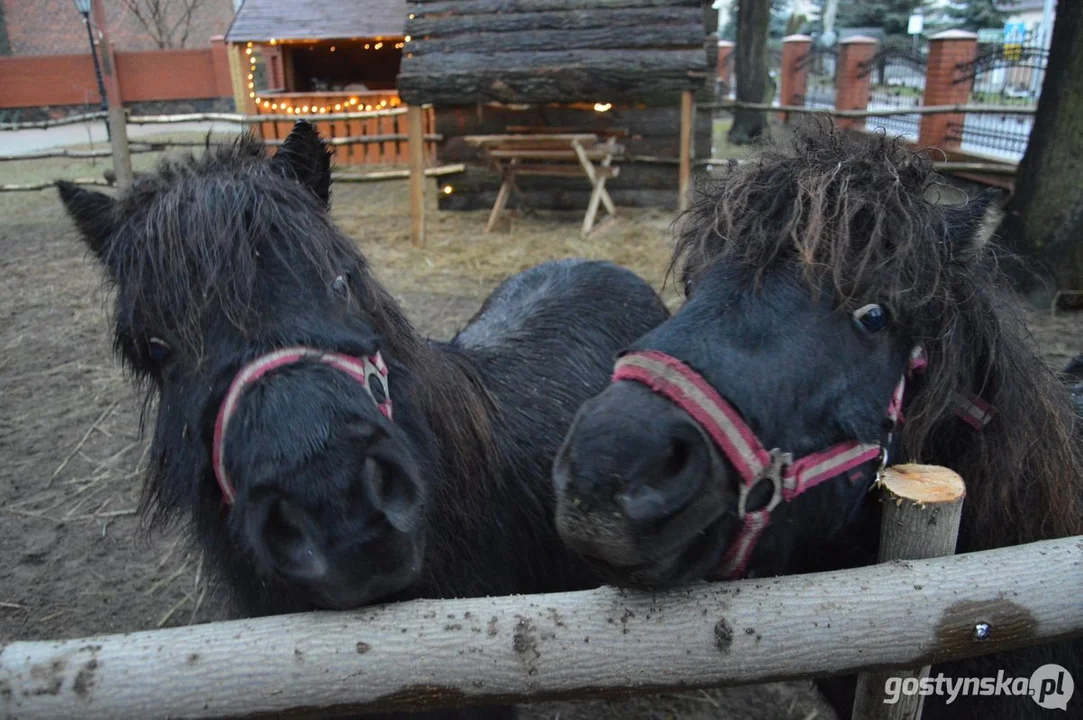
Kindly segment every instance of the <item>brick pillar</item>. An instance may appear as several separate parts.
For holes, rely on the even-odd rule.
[[[804,105],[807,91],[807,80],[808,72],[807,67],[798,67],[799,62],[810,51],[812,44],[812,38],[807,35],[795,34],[783,38],[782,43],[780,104],[784,106],[791,105]],[[788,113],[782,113],[781,117],[784,123],[789,121]]]
[[[859,66],[872,59],[878,49],[878,42],[875,38],[860,35],[850,37],[839,42],[836,79],[836,90],[835,109],[840,110],[865,110],[868,105],[871,81],[871,73],[862,73]],[[863,129],[865,124],[865,118],[835,118],[837,127],[851,129]]]
[[[922,105],[927,106],[964,104],[968,101],[973,82],[972,78],[956,82],[961,76],[956,66],[975,60],[977,52],[977,36],[973,33],[955,30],[938,33],[930,37],[926,81]],[[935,147],[945,150],[957,150],[961,145],[958,132],[950,129],[952,125],[961,126],[966,118],[964,114],[921,115],[918,143],[921,147]]]
[[[734,59],[733,54],[736,43],[729,41],[719,41],[717,49],[717,65],[718,79],[721,83],[726,96],[734,86],[733,80],[734,76]],[[725,99],[724,97],[718,100]]]
[[[223,35],[217,35],[210,38],[212,60],[216,91],[219,97],[224,97],[228,98],[233,96],[232,81],[230,71],[227,46]]]

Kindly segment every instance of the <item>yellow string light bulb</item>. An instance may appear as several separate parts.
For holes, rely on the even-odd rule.
[[[306,106],[303,106],[302,110],[304,113],[308,113],[309,111],[309,106],[305,105]]]
[[[259,97],[255,97],[255,101],[257,105],[261,103],[261,99]],[[254,96],[254,93],[251,95]]]
[[[278,108],[278,107],[277,103],[272,103],[272,110],[277,110]]]
[[[370,45],[366,43],[364,46],[365,51],[366,50],[370,49]]]
[[[409,43],[411,40],[411,36],[408,35],[404,37],[404,42]]]
[[[252,55],[252,48],[250,47],[249,46],[246,50],[246,54],[251,55]]]
[[[249,95],[250,98],[254,98],[255,97],[255,93],[254,92],[250,92]]]
[[[336,112],[341,110],[342,108],[341,104],[336,104],[334,107],[334,108]]]
[[[453,191],[453,187],[449,185],[443,187],[443,193],[446,195],[450,195]]]
[[[415,14],[409,14],[409,19],[415,19]]]
[[[270,45],[274,46],[275,45],[277,44],[277,40],[274,38],[273,37],[270,41]]]
[[[336,50],[336,46],[332,45],[330,48],[330,52],[335,52]]]
[[[381,42],[379,42],[375,44],[374,49],[378,50],[382,48],[383,47],[383,43]]]
[[[253,43],[250,41],[248,42],[247,43],[247,47],[249,48],[253,47]]]
[[[596,103],[594,106],[594,110],[598,112],[605,112],[609,111],[612,107],[612,103]]]

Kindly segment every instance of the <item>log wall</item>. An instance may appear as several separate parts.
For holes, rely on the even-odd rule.
[[[591,101],[615,103],[677,104],[681,92],[701,89],[717,61],[715,43],[709,38],[717,18],[705,0],[466,0],[416,1],[410,5],[406,33],[409,37],[398,80],[401,97],[409,104],[459,105],[492,102],[532,104]]]
[[[468,163],[468,172],[446,180],[454,192],[439,195],[440,208],[450,210],[491,209],[500,183],[498,175],[489,168],[478,149],[464,141],[464,136],[514,133],[525,127],[567,127],[577,132],[627,132],[629,136],[617,138],[630,158],[619,161],[620,175],[606,184],[617,205],[675,208],[677,203],[680,108],[675,104],[671,107],[615,108],[602,114],[591,109],[562,106],[535,106],[519,109],[502,106],[437,107],[435,132],[445,138],[437,147],[438,164]],[[531,207],[537,209],[580,210],[585,208],[590,195],[590,185],[587,179],[522,176],[516,180]],[[697,157],[709,157],[711,134],[709,113],[697,113],[694,146]],[[655,162],[637,162],[632,158],[654,158]],[[513,197],[509,207],[517,207],[518,199]]]

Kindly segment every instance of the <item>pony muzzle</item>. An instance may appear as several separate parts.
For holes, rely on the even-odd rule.
[[[700,426],[687,413],[633,383],[616,383],[582,407],[554,463],[554,481],[557,498],[556,525],[567,547],[589,559],[618,569],[673,563],[704,530],[737,505],[737,485],[727,465]]]

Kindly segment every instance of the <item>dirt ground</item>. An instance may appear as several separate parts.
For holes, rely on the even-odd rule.
[[[0,644],[10,640],[66,638],[206,622],[224,617],[221,600],[176,532],[147,534],[136,514],[146,444],[139,434],[141,400],[113,361],[106,315],[110,299],[98,269],[86,255],[52,190],[32,193],[0,193],[0,449]],[[481,234],[485,213],[437,213],[432,197],[427,248],[409,246],[405,182],[338,185],[333,202],[336,219],[369,257],[382,281],[396,294],[423,333],[446,339],[470,317],[487,293],[505,276],[548,258],[579,256],[609,259],[636,270],[660,288],[670,245],[667,232],[670,216],[662,211],[628,210],[620,221],[589,241],[578,238],[578,218],[552,215],[512,221],[511,233]],[[536,705],[524,709],[528,718],[829,718],[834,716],[805,682],[666,695],[626,702]],[[1033,329],[1056,366],[1083,349],[1083,323],[1080,318],[1032,311]],[[41,179],[100,175],[101,167],[58,160],[0,164],[0,182],[33,182]],[[137,166],[149,167],[151,157],[137,156]]]

